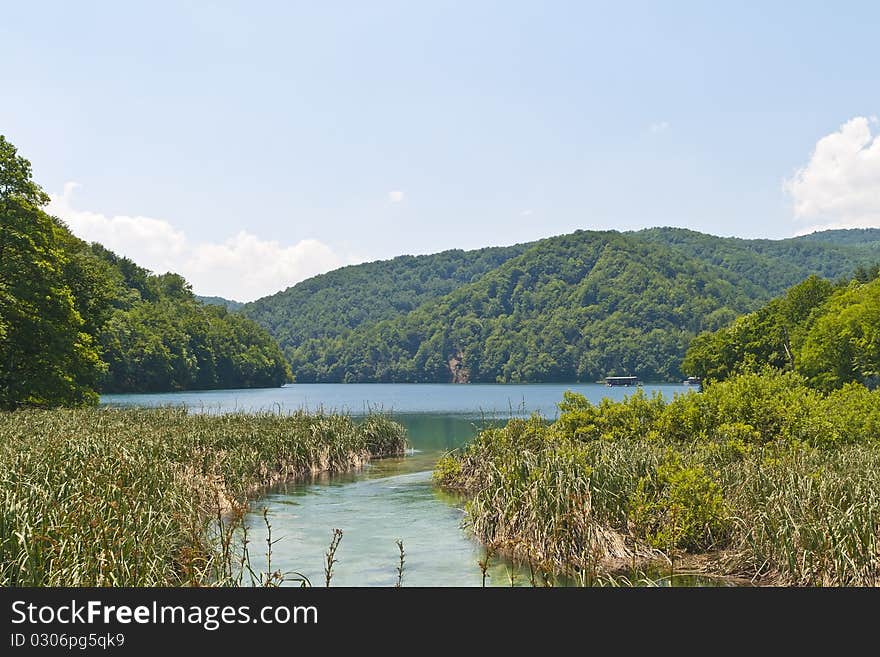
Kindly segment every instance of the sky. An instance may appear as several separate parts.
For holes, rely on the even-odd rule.
[[[33,164],[34,177],[53,198],[48,208],[82,238],[99,242],[157,272],[175,270],[190,280],[196,293],[249,301],[341,265],[411,254],[511,244],[584,229],[632,230],[652,226],[680,226],[718,235],[778,238],[834,227],[880,226],[880,2],[519,2],[452,1],[290,2],[32,2],[4,3],[0,34],[0,130]]]

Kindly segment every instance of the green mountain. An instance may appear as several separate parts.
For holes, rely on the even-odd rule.
[[[673,228],[652,228],[634,234],[651,241],[670,246],[703,261],[737,273],[775,295],[813,274],[832,279],[850,275],[856,267],[869,265],[880,260],[880,229],[846,231],[842,230],[828,231],[795,238],[779,240],[730,238],[712,236],[689,230]]]
[[[242,308],[244,303],[238,301],[232,300],[217,296],[207,296],[195,295],[195,299],[202,304],[220,306],[225,308],[230,311],[236,311]]]
[[[299,284],[283,292],[244,306],[242,312],[267,328],[284,348],[297,382],[407,381],[416,382],[475,381],[491,382],[596,380],[606,375],[635,374],[645,380],[674,380],[682,376],[678,366],[691,339],[701,331],[717,329],[744,312],[751,311],[811,273],[837,279],[880,260],[880,241],[851,240],[845,231],[826,238],[814,235],[784,240],[748,240],[716,237],[682,229],[660,228],[628,233],[583,231],[508,248],[410,257],[344,268]]]
[[[432,255],[408,256],[345,267],[311,278],[283,291],[244,305],[240,311],[266,328],[285,346],[294,347],[309,339],[340,336],[362,325],[400,316],[475,280],[525,250],[527,244],[508,247],[495,247],[471,251],[451,250]]]
[[[849,245],[862,246],[880,243],[880,228],[867,228],[863,229],[840,229],[815,232],[811,234],[795,238],[795,240],[816,241],[841,245]]]

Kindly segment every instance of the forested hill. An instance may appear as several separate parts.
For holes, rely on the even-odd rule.
[[[311,278],[283,291],[245,305],[240,312],[265,327],[285,346],[295,346],[310,338],[337,337],[359,326],[399,316],[415,309],[424,303],[437,299],[474,280],[523,252],[529,245],[517,245],[508,247],[496,247],[470,251],[451,250],[431,255],[409,256],[345,267]]]
[[[113,287],[104,321],[95,325],[92,330],[106,369],[98,380],[97,388],[103,392],[156,392],[195,389],[274,387],[282,385],[291,377],[283,352],[266,330],[247,318],[231,312],[223,305],[206,303],[194,295],[188,282],[177,274],[155,275],[126,258],[121,258],[97,244],[87,244],[68,234],[72,246],[67,249],[76,260],[96,262],[103,266]],[[83,317],[94,317],[94,310],[84,309]],[[82,295],[94,304],[95,295]]]
[[[796,238],[793,241],[803,240],[824,242],[841,245],[851,245],[863,247],[872,245],[875,250],[880,247],[880,228],[865,228],[861,229],[839,229],[816,232]]]
[[[30,162],[18,154],[14,146],[0,134],[0,410],[29,406],[56,406],[95,403],[99,392],[154,392],[198,388],[277,386],[289,379],[289,370],[279,346],[265,330],[243,316],[231,314],[223,307],[203,305],[196,300],[186,280],[175,274],[156,275],[96,244],[88,244],[75,237],[64,224],[42,210],[50,199],[32,179]]]
[[[880,383],[880,268],[876,265],[869,268],[860,268],[851,280],[833,282],[812,276],[756,311],[742,316],[723,328],[697,336],[688,348],[682,367],[689,374],[699,375],[706,382],[720,381],[743,372],[761,371],[765,367],[799,372],[814,387],[830,391],[852,381],[874,387]]]
[[[858,266],[868,266],[880,260],[880,229],[833,230],[782,240],[726,238],[709,235],[686,229],[672,228],[651,228],[633,234],[645,239],[673,247],[700,260],[736,272],[774,295],[814,274],[831,279],[849,276]]]
[[[345,268],[301,283],[283,293],[246,305],[242,311],[269,329],[284,347],[297,381],[591,381],[613,374],[635,374],[646,380],[674,380],[681,376],[678,366],[693,335],[720,327],[739,314],[754,309],[813,272],[835,279],[880,260],[880,244],[872,241],[849,243],[845,232],[829,239],[813,236],[776,241],[721,238],[681,229],[662,228],[629,233],[583,231],[497,251],[453,252],[459,260],[472,263],[474,254],[484,254],[480,264],[456,275],[454,266],[440,269],[445,275],[432,290],[430,266],[404,277],[404,262],[418,270],[418,259],[400,259]],[[421,259],[425,265],[446,253]],[[492,268],[490,253],[501,261]],[[398,290],[397,280],[409,281]]]

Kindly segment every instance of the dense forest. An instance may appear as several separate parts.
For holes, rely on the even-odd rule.
[[[591,381],[613,374],[634,374],[646,380],[674,380],[682,375],[679,364],[691,339],[699,332],[717,329],[744,312],[751,311],[812,273],[836,279],[880,259],[880,230],[864,231],[853,241],[846,230],[785,240],[748,240],[716,237],[682,229],[660,228],[628,233],[583,231],[508,248],[448,252],[348,267],[307,280],[283,292],[243,306],[242,312],[267,328],[280,341],[298,382],[383,381],[416,382],[472,381],[494,382]]]
[[[462,286],[472,282],[525,250],[527,244],[508,247],[491,247],[473,251],[451,250],[432,255],[402,256],[389,260],[345,267],[311,278],[281,292],[244,305],[241,312],[268,329],[283,346],[296,346],[309,339],[340,336],[359,326],[397,317],[413,310],[425,303],[440,298]]]
[[[675,228],[653,228],[634,233],[639,237],[675,248],[702,261],[733,271],[760,287],[770,296],[774,296],[812,275],[833,279],[850,276],[856,268],[880,262],[880,229],[831,230],[783,240],[725,238],[707,235],[691,230]]]
[[[766,367],[795,371],[804,376],[811,386],[826,391],[836,389],[849,382],[859,382],[874,388],[880,381],[880,271],[877,265],[857,270],[852,280],[835,283],[812,276],[758,310],[740,317],[724,328],[697,336],[688,348],[682,367],[685,372],[703,377],[707,381],[720,381],[739,373],[756,371]]]
[[[0,408],[8,409],[23,406],[77,405],[96,402],[98,392],[129,392],[281,385],[290,375],[280,348],[264,329],[244,317],[228,313],[225,308],[198,303],[185,279],[175,274],[155,275],[97,244],[88,244],[75,237],[62,222],[42,210],[49,198],[32,179],[31,166],[4,137],[0,135]]]
[[[98,245],[80,241],[58,220],[43,212],[49,198],[32,179],[30,163],[0,137],[0,407],[92,403],[101,392],[152,392],[191,389],[276,386],[293,377],[299,382],[520,382],[593,381],[608,375],[635,375],[645,380],[674,380],[686,373],[718,380],[737,370],[766,364],[798,370],[819,387],[831,388],[851,380],[871,382],[877,374],[875,263],[880,262],[880,230],[832,231],[784,240],[722,238],[677,228],[657,228],[628,233],[584,231],[514,246],[413,256],[346,267],[307,280],[274,295],[244,305],[218,297],[196,297],[185,280],[174,273],[156,275]]]

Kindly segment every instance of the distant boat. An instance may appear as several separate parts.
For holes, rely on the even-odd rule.
[[[700,377],[690,376],[682,382],[685,385],[701,385],[701,381]]]
[[[637,376],[616,376],[614,377],[605,377],[605,382],[607,386],[612,387],[623,386],[627,387],[641,385]]]

